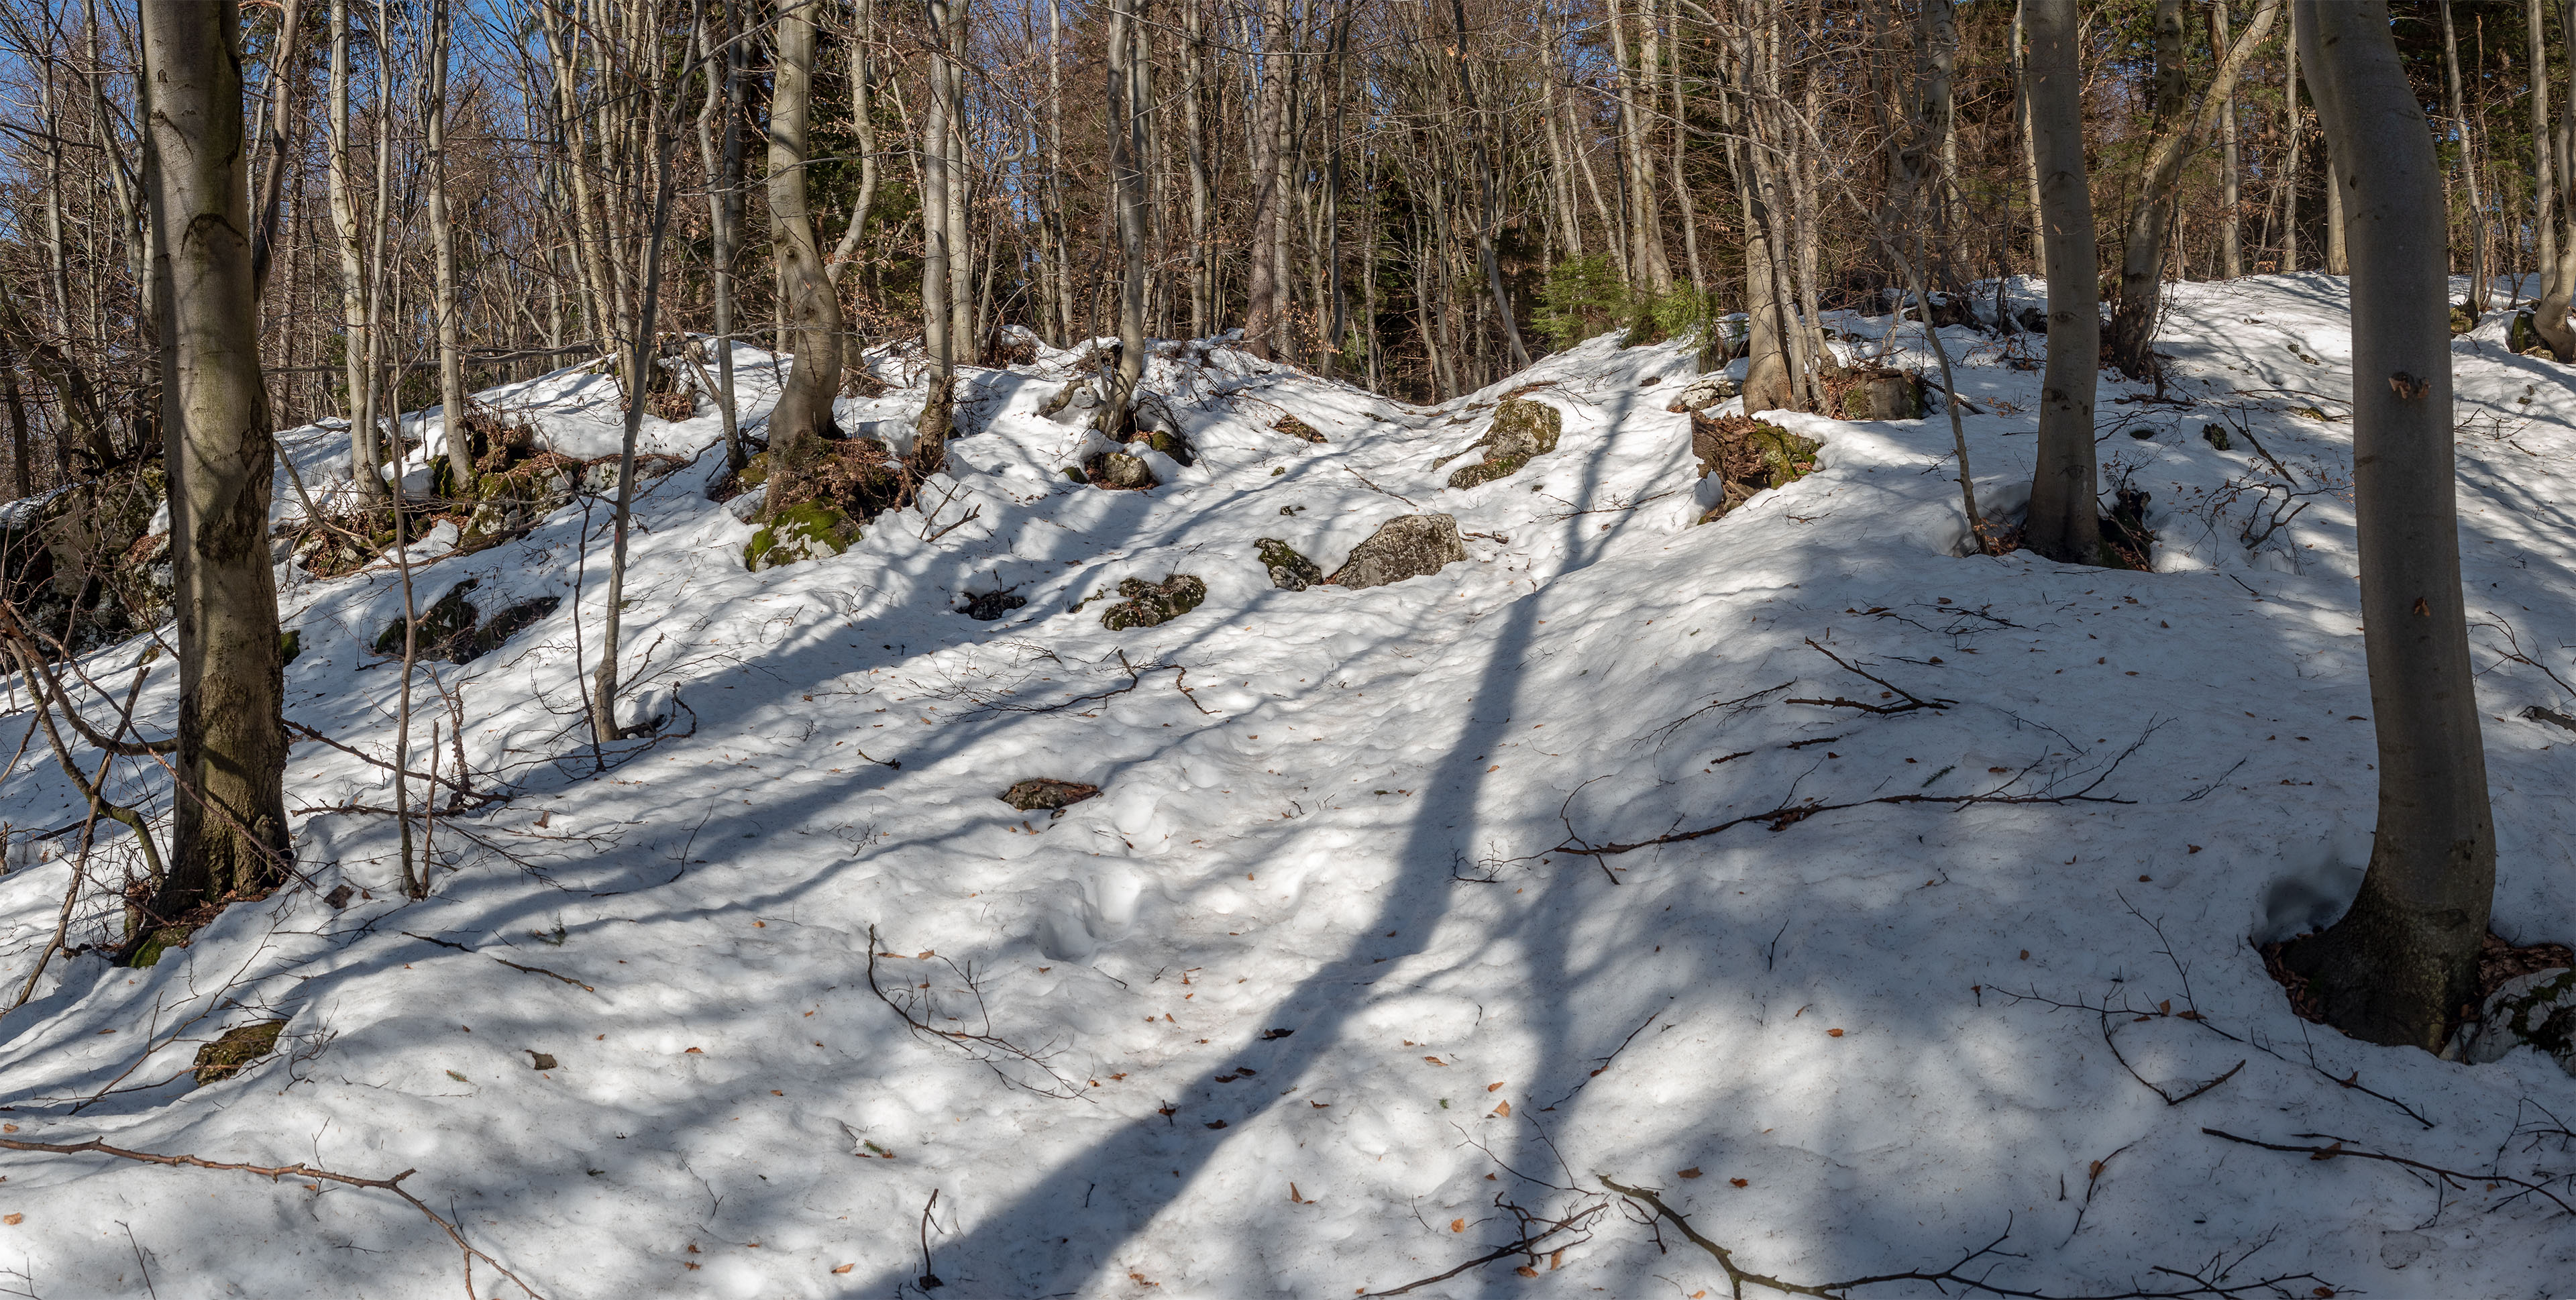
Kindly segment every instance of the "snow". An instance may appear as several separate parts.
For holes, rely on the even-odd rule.
[[[1073,353],[966,375],[952,472],[838,558],[745,573],[746,524],[699,491],[721,467],[714,416],[646,424],[646,448],[698,458],[640,493],[624,633],[630,716],[669,719],[658,736],[594,751],[579,718],[578,676],[597,640],[607,507],[581,501],[517,543],[416,568],[423,601],[470,577],[480,606],[562,595],[555,614],[469,666],[431,665],[462,707],[423,706],[498,803],[439,821],[432,896],[402,901],[393,838],[383,769],[301,742],[289,766],[304,887],[235,908],[149,971],[60,959],[0,1034],[9,1136],[392,1176],[543,1295],[877,1296],[938,1276],[954,1295],[1340,1296],[1414,1283],[1518,1239],[1512,1205],[1550,1221],[1603,1201],[1601,1178],[1652,1188],[1749,1269],[1809,1283],[1949,1264],[2008,1231],[1992,1281],[2055,1292],[2123,1290],[2254,1251],[2233,1273],[2387,1294],[2548,1295],[2576,1262],[2576,1227],[2541,1197],[2426,1185],[2394,1165],[2258,1151],[2202,1129],[2295,1145],[2312,1133],[2450,1168],[2531,1178],[2564,1172],[2576,1081],[2529,1049],[2480,1067],[2361,1045],[2295,1019],[2250,947],[2332,917],[2366,857],[2376,784],[2356,602],[2344,283],[2295,275],[2172,287],[2163,339],[2182,406],[2100,400],[2104,479],[2151,492],[2154,573],[1968,556],[1946,417],[1883,424],[1772,416],[1824,444],[1817,472],[1712,522],[1672,395],[1696,370],[1687,348],[1591,341],[1468,399],[1415,408],[1219,347],[1150,367],[1201,457],[1146,494],[1069,483],[1089,434],[1035,414],[1077,371]],[[2462,541],[2500,846],[2495,929],[2517,942],[2570,937],[2569,737],[2521,710],[2568,707],[2576,393],[2564,367],[2458,341]],[[17,1152],[0,1161],[0,1264],[46,1294],[217,1295],[452,1295],[460,1253],[391,1194],[325,1183]],[[383,566],[330,582],[287,574],[289,717],[375,754],[390,753],[395,673],[367,651],[402,599]],[[1414,1295],[1725,1294],[1715,1260],[1612,1209],[1543,1244]],[[2029,473],[2038,379],[1994,339],[1951,328],[1980,501],[2009,514]],[[1470,562],[1372,591],[1273,589],[1254,543],[1280,538],[1328,569],[1386,519],[1423,510],[1457,515]],[[1562,411],[1560,450],[1490,485],[1441,486],[1507,392]],[[571,370],[483,398],[530,414],[569,455],[615,450],[614,390]],[[0,969],[22,973],[51,933],[69,867],[13,850],[0,890]],[[1165,626],[1108,633],[1090,596],[1177,572],[1205,580],[1207,602]],[[1867,803],[1597,858],[1559,848],[1636,841],[1805,804],[1986,793],[2102,802]],[[80,811],[38,742],[0,785],[11,826],[53,829]],[[279,1054],[192,1091],[194,1049],[234,1023],[286,1017]],[[875,355],[888,395],[840,404],[845,428],[904,419],[921,404],[917,359]],[[1848,347],[1928,369],[1919,325],[1839,316]],[[1097,783],[1103,793],[1050,819],[994,797],[1029,776]],[[281,435],[309,487],[345,460],[345,428]],[[168,733],[177,681],[166,657],[147,668],[143,730]],[[775,397],[765,355],[743,356],[747,428]],[[1798,700],[1901,701],[1889,686],[1942,705],[1881,715]],[[157,767],[126,765],[116,791],[167,806]],[[1002,587],[1028,603],[992,624],[955,611]],[[106,687],[129,679],[139,642],[84,665]],[[963,1040],[910,1032],[868,980],[888,995]],[[1320,447],[1269,430],[1286,413],[1324,433]],[[2251,546],[2247,519],[2306,505]],[[478,1262],[477,1295],[519,1294]]]

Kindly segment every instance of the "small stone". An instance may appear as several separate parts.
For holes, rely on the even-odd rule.
[[[1326,438],[1311,426],[1294,416],[1283,413],[1270,427],[1276,432],[1308,443],[1321,445],[1327,442]]]
[[[2232,449],[2232,438],[2230,432],[2225,426],[2217,424],[2205,424],[2202,433],[2203,440],[2214,449],[2224,451]]]
[[[1097,796],[1101,789],[1095,785],[1049,778],[1031,778],[1016,783],[998,797],[1015,809],[1021,811],[1055,811]]]
[[[336,910],[345,908],[355,897],[358,891],[344,883],[337,886],[324,896],[324,902]]]
[[[1740,395],[1740,385],[1730,376],[1721,372],[1698,377],[1682,388],[1666,408],[1668,412],[1675,413],[1704,409]]]
[[[1468,555],[1454,516],[1443,514],[1415,514],[1390,519],[1352,551],[1343,564],[1327,581],[1354,589],[1364,589],[1435,573],[1449,564],[1466,560]]]
[[[1920,419],[1925,411],[1919,381],[1913,377],[1893,370],[1880,370],[1862,375],[1842,394],[1842,418],[1857,421],[1888,421]]]
[[[557,1059],[551,1055],[535,1051],[531,1049],[521,1049],[532,1057],[533,1069],[540,1071],[549,1071],[558,1068]]]

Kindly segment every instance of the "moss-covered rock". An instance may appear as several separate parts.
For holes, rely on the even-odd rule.
[[[1096,797],[1101,791],[1097,785],[1049,778],[1031,778],[1016,783],[997,797],[1018,811],[1058,811],[1073,804]]]
[[[1340,568],[1327,581],[1354,589],[1375,587],[1438,572],[1442,567],[1469,558],[1454,516],[1443,514],[1418,514],[1393,517],[1351,552]]]
[[[2494,1062],[2519,1046],[2532,1046],[2576,1075],[2576,969],[2562,967],[2531,972],[2509,979],[2488,998],[2466,1057],[2473,1064]]]
[[[286,1021],[279,1019],[246,1024],[229,1029],[213,1042],[202,1045],[197,1053],[192,1070],[197,1086],[203,1086],[232,1077],[252,1063],[272,1053]]]
[[[1160,625],[1194,609],[1205,599],[1207,588],[1202,580],[1190,574],[1174,574],[1158,584],[1150,584],[1135,578],[1124,579],[1118,586],[1118,592],[1124,599],[1104,610],[1102,625],[1112,631]]]
[[[2449,314],[2449,321],[2452,334],[2456,336],[2468,334],[2475,329],[2480,316],[2469,304],[2452,304]]]
[[[1309,559],[1279,539],[1264,538],[1257,541],[1258,554],[1276,588],[1294,591],[1301,591],[1326,580],[1323,571]]]
[[[1478,462],[1458,468],[1448,479],[1451,488],[1465,488],[1507,477],[1524,467],[1532,457],[1555,451],[1560,441],[1563,417],[1554,405],[1520,398],[1503,400],[1497,408],[1487,433],[1470,447],[1482,447],[1483,455]]]
[[[288,629],[279,633],[279,646],[281,666],[293,663],[301,654],[300,630]]]
[[[973,594],[968,598],[961,611],[971,618],[980,621],[996,621],[1027,604],[1027,598],[1006,589]]]
[[[1822,445],[1819,440],[1796,434],[1778,425],[1741,416],[1710,417],[1693,416],[1693,451],[1702,474],[1720,478],[1719,501],[1700,517],[1702,524],[1720,518],[1761,490],[1787,485],[1813,472]]]
[[[2232,449],[2232,437],[2226,426],[2212,423],[2203,425],[2202,439],[2214,449],[2224,451]]]
[[[186,947],[195,927],[183,924],[173,924],[159,927],[151,931],[134,949],[127,963],[132,968],[141,969],[153,967],[169,950]]]
[[[810,500],[794,504],[777,512],[745,545],[744,562],[749,570],[756,572],[819,557],[840,555],[863,534],[861,527],[843,511],[824,502]]]

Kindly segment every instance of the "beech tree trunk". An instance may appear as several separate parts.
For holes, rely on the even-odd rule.
[[[1133,398],[1145,367],[1146,202],[1144,168],[1147,145],[1147,122],[1152,106],[1139,29],[1146,19],[1144,0],[1111,0],[1106,59],[1114,213],[1122,264],[1119,297],[1120,351],[1112,382],[1099,416],[1102,431],[1121,440],[1134,426]]]
[[[767,193],[779,296],[794,358],[786,384],[769,420],[770,484],[765,512],[772,513],[795,498],[797,482],[824,453],[823,441],[839,436],[832,411],[841,378],[841,312],[828,275],[808,202],[806,165],[819,0],[790,0],[778,18],[773,50],[774,68],[770,108]]]
[[[2495,845],[2468,644],[2458,551],[2447,291],[2447,212],[2431,137],[2391,38],[2386,0],[2296,0],[2314,96],[2351,215],[2354,480],[2364,638],[2377,739],[2378,816],[2372,853],[2358,895],[2341,920],[2283,953],[2289,968],[2310,978],[2327,1022],[2364,1041],[2439,1051],[2460,1009],[2476,997],[2478,956],[2488,925],[2494,883]]]
[[[916,434],[912,458],[916,473],[925,476],[945,468],[945,445],[951,421],[957,343],[950,306],[951,262],[961,251],[951,248],[951,228],[945,217],[951,178],[950,155],[946,145],[950,99],[949,82],[960,74],[948,64],[945,42],[934,40],[927,76],[928,101],[920,128],[923,253],[921,291],[925,357],[928,367],[928,387]],[[944,29],[951,5],[963,0],[928,0],[928,18],[934,34]]]
[[[475,464],[467,426],[461,348],[462,316],[456,270],[455,232],[447,197],[446,89],[450,34],[450,0],[432,0],[427,75],[427,143],[429,158],[429,217],[435,249],[435,309],[443,430],[452,496],[469,496]]]
[[[2224,96],[2220,96],[2219,137],[2221,148],[2221,219],[2220,278],[2230,280],[2242,277],[2239,138],[2232,85]],[[2228,0],[2216,0],[2211,12],[2212,50],[2224,51],[2232,46]]]
[[[1262,17],[1258,121],[1254,129],[1251,172],[1254,195],[1244,345],[1253,355],[1266,359],[1275,355],[1274,340],[1283,319],[1279,301],[1285,286],[1280,282],[1273,254],[1277,231],[1284,218],[1280,178],[1286,111],[1288,5],[1285,0],[1265,0]]]
[[[363,227],[354,193],[348,135],[352,126],[349,101],[350,53],[348,0],[333,0],[330,14],[331,56],[328,87],[331,140],[327,156],[329,195],[341,271],[343,375],[351,441],[351,472],[361,500],[374,501],[385,492],[377,443],[373,377],[367,365],[366,342],[369,336],[371,291],[363,245]]]
[[[150,198],[159,242],[153,276],[159,283],[162,391],[181,682],[173,850],[146,910],[153,921],[173,920],[199,905],[263,893],[284,878],[288,840],[284,799],[283,677],[276,595],[267,541],[274,446],[260,367],[242,110],[239,22],[233,0],[146,0],[141,9],[147,120],[156,157]]]
[[[2077,0],[2023,0],[2030,45],[2026,90],[2032,154],[2039,178],[2039,225],[2047,282],[2048,333],[2036,459],[2023,543],[2034,552],[2062,562],[2093,564],[2101,560],[2094,418],[2100,335],[2095,229],[2084,150]]]
[[[2158,51],[2160,73],[2156,117],[2160,132],[2151,150],[2140,193],[2127,220],[2118,299],[2113,320],[2113,362],[2132,378],[2145,379],[2156,373],[2151,340],[2161,300],[2161,275],[2173,213],[2174,192],[2195,140],[2214,125],[2253,51],[2267,37],[2282,0],[2265,0],[2252,16],[2243,34],[2227,49],[2195,113],[2188,104],[2181,59],[2179,0],[2160,0]],[[2166,72],[2165,19],[2170,16],[2174,28],[2169,76]]]

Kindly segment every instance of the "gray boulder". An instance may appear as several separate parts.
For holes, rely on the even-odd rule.
[[[2517,1047],[2530,1046],[2555,1059],[2563,1068],[2576,1075],[2576,969],[2560,967],[2531,972],[2506,981],[2486,1002],[2481,1020],[2469,1033],[2464,1057],[2472,1065],[2495,1062]]]
[[[1327,580],[1352,589],[1382,586],[1409,578],[1434,574],[1447,565],[1469,558],[1454,516],[1443,514],[1401,515],[1388,521],[1352,551],[1342,567]]]

